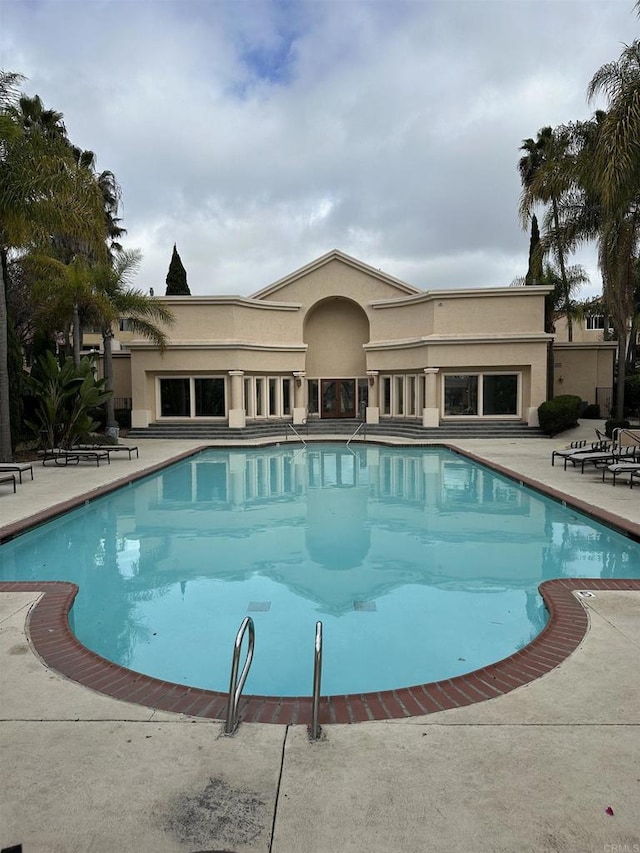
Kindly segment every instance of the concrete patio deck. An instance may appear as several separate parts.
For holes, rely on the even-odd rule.
[[[602,591],[582,602],[589,614],[589,631],[577,650],[550,673],[503,696],[470,706],[403,720],[325,726],[321,742],[309,744],[304,726],[243,724],[233,738],[222,737],[220,723],[162,712],[109,698],[79,685],[46,668],[32,650],[24,625],[38,592],[0,594],[0,848],[23,844],[23,853],[222,851],[423,853],[430,850],[485,851],[561,851],[619,853],[640,849],[640,592]],[[594,423],[585,423],[575,432],[550,440],[448,442],[612,516],[633,532],[640,522],[640,489],[601,483],[599,472],[580,473],[550,466],[551,451],[578,436],[591,437]],[[0,494],[0,534],[56,503],[74,499],[193,448],[193,442],[140,441],[140,460],[114,459],[109,466],[62,469],[36,467],[34,481],[25,480],[16,494]]]

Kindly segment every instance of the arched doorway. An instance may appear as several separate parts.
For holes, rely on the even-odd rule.
[[[351,418],[356,416],[359,405],[362,401],[359,397],[358,389],[366,385],[366,355],[362,345],[370,340],[369,319],[359,304],[342,297],[333,297],[321,301],[310,309],[305,320],[303,340],[307,344],[306,373],[310,391],[310,409],[315,409],[322,418]]]

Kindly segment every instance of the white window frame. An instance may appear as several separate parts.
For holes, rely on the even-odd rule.
[[[160,375],[156,377],[156,419],[164,421],[180,421],[186,418],[196,420],[199,422],[206,421],[213,421],[218,422],[228,418],[229,404],[229,395],[230,391],[227,376],[223,374],[192,375],[188,374],[182,374],[178,375]],[[225,409],[223,415],[209,416],[200,416],[195,414],[196,399],[195,390],[195,379],[222,379],[224,383],[224,389]],[[189,380],[190,406],[190,411],[189,415],[177,415],[167,416],[162,414],[161,380],[185,379]]]
[[[402,417],[412,419],[421,416],[424,399],[424,375],[414,373],[400,374],[395,374],[385,374],[380,376],[379,390],[380,400],[380,414],[384,417]],[[385,390],[386,384],[385,380],[389,380],[390,390],[390,399],[388,399]]]
[[[442,419],[495,420],[522,420],[522,371],[514,370],[465,371],[464,369],[442,371],[440,402],[440,411]],[[445,415],[445,400],[446,380],[448,376],[478,376],[478,413],[473,415]],[[484,388],[484,376],[517,376],[516,405],[516,414],[484,415],[484,402],[483,398]]]

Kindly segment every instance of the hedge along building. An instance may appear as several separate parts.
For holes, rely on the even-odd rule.
[[[426,426],[436,426],[450,419],[511,419],[537,425],[537,408],[546,398],[547,353],[550,336],[544,333],[544,299],[549,287],[464,289],[443,291],[422,291],[335,250],[249,297],[231,296],[160,297],[176,316],[164,353],[149,341],[129,340],[133,427],[143,428],[154,422],[177,422],[196,419],[228,422],[230,427],[244,427],[247,421],[275,418],[300,423],[307,417],[346,418],[362,414],[371,425],[390,417],[416,419]]]

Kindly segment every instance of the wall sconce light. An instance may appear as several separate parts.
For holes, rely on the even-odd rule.
[[[369,376],[369,385],[372,386],[373,386],[374,382],[374,378],[373,376]]]
[[[300,387],[302,383],[302,381],[300,377],[296,377],[295,381],[297,387]]]

